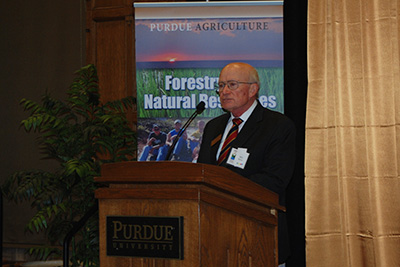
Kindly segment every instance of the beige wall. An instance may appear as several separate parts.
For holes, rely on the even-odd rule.
[[[33,168],[50,168],[55,166],[46,161],[41,160],[34,134],[27,134],[24,130],[19,128],[19,122],[27,116],[18,103],[23,97],[39,101],[46,88],[56,97],[63,98],[66,90],[72,81],[74,72],[85,64],[85,42],[84,38],[85,16],[85,2],[81,0],[37,0],[33,1],[15,0],[1,0],[0,5],[0,84],[1,96],[0,101],[2,130],[0,132],[1,151],[0,156],[0,182],[3,183],[7,176],[18,170]],[[5,201],[3,215],[3,241],[7,247],[8,243],[29,244],[41,243],[42,238],[36,235],[24,234],[24,227],[32,213],[27,202],[23,205],[15,205]]]

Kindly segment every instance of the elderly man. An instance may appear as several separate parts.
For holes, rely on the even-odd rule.
[[[291,178],[294,167],[295,157],[295,127],[291,120],[280,113],[263,108],[257,100],[260,85],[258,73],[254,67],[245,63],[231,63],[224,67],[220,74],[218,85],[218,91],[222,108],[228,112],[208,122],[205,128],[197,162],[223,166],[278,194],[280,204],[285,206],[285,190]],[[286,220],[286,214],[279,212],[278,219],[279,262],[284,263],[289,255],[289,247]]]

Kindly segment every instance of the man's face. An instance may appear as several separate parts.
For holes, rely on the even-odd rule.
[[[153,128],[153,132],[158,136],[160,133],[160,129],[158,127],[154,127],[156,128]]]
[[[176,124],[175,122],[175,130],[180,130],[181,128],[181,123],[177,122]]]
[[[251,86],[258,86],[254,84],[239,84],[238,88],[234,90],[229,89],[227,85],[219,92],[222,108],[230,112],[236,117],[238,117],[244,113],[253,103],[255,94],[253,89],[251,90]],[[250,76],[249,72],[246,69],[235,66],[228,66],[222,70],[219,78],[219,82],[225,82],[232,80],[243,82],[253,82],[249,80]]]

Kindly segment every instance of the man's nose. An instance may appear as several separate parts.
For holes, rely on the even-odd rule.
[[[227,94],[225,93],[231,91],[229,90],[225,90],[226,88],[229,89],[229,88],[228,84],[224,84],[224,87],[218,91],[221,93]]]

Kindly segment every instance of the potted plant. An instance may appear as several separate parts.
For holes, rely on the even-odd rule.
[[[126,112],[132,108],[135,103],[135,98],[131,97],[105,103],[100,102],[97,72],[95,66],[89,65],[77,71],[77,76],[68,90],[68,95],[65,101],[54,99],[46,92],[39,103],[26,99],[21,99],[21,105],[31,114],[21,124],[27,132],[35,132],[39,134],[38,140],[44,159],[58,161],[58,167],[55,171],[41,170],[26,170],[18,171],[8,178],[2,187],[3,193],[8,199],[18,202],[28,200],[36,212],[27,225],[27,230],[35,232],[44,232],[48,242],[45,246],[30,249],[30,253],[41,259],[46,259],[53,255],[61,256],[63,239],[76,222],[95,204],[94,191],[100,186],[94,182],[94,177],[100,176],[100,167],[103,163],[110,162],[126,161],[134,158],[136,153],[136,140],[135,133],[126,117]],[[85,226],[72,240],[72,246],[71,261],[73,265],[98,266],[98,216],[92,216]]]

